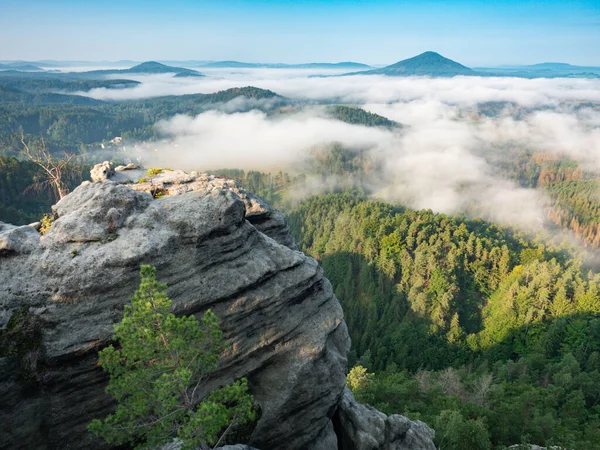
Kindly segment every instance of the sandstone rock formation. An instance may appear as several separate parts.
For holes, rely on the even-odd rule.
[[[299,249],[291,235],[283,214],[279,211],[272,208],[259,197],[243,189],[234,181],[211,175],[193,173],[189,174],[180,170],[166,170],[143,182],[129,186],[135,190],[147,192],[154,196],[175,195],[193,191],[210,192],[217,190],[226,190],[237,194],[244,202],[246,210],[245,218],[261,232],[274,239],[281,244],[295,250]]]
[[[138,166],[132,163],[130,163],[126,165],[120,165],[116,167],[115,167],[114,171],[117,172],[132,170],[135,170],[139,168]]]
[[[123,307],[139,284],[138,272],[140,263],[155,264],[161,281],[166,282],[177,313],[199,315],[209,307],[220,317],[229,346],[221,368],[206,387],[210,389],[246,375],[263,413],[251,441],[257,448],[322,448],[320,443],[335,437],[330,419],[344,384],[349,340],[340,306],[316,261],[275,241],[245,220],[246,203],[255,204],[251,196],[243,200],[234,191],[212,186],[154,200],[151,195],[111,181],[83,184],[54,206],[58,219],[41,239],[33,227],[2,227],[0,325],[4,327],[14,311],[24,304],[43,322],[43,351],[47,359],[36,390],[25,393],[16,378],[3,373],[0,391],[3,400],[0,415],[3,444],[11,448],[37,448],[45,441],[48,448],[102,448],[86,431],[87,423],[94,417],[105,415],[113,405],[103,391],[107,379],[96,365],[96,350],[109,342],[114,324],[120,320]],[[7,370],[16,363],[6,356],[1,363]],[[257,205],[255,215],[271,213]],[[288,234],[284,240],[289,245],[293,240]]]
[[[0,224],[0,328],[6,327],[11,317],[25,317],[21,337],[28,345],[14,346],[0,355],[0,442],[8,449],[33,448],[109,448],[88,433],[86,427],[92,418],[105,416],[115,406],[104,390],[108,379],[97,365],[97,350],[110,343],[114,324],[121,320],[123,308],[139,284],[139,264],[155,264],[159,280],[166,283],[176,313],[199,316],[209,307],[218,315],[228,346],[220,368],[206,385],[206,391],[246,376],[262,414],[248,444],[260,449],[337,449],[337,434],[351,435],[334,428],[333,418],[344,389],[349,339],[341,307],[316,261],[299,252],[281,214],[231,181],[203,175],[169,171],[145,183],[124,185],[108,180],[84,183],[54,206],[57,218],[43,237],[31,226],[22,227]],[[339,425],[358,426],[361,422],[348,417],[348,407],[337,414]]]
[[[0,222],[0,255],[21,254],[29,253],[36,249],[39,245],[40,236],[34,224],[25,226],[16,226]]]
[[[351,391],[347,387],[343,393],[334,419],[341,448],[345,450],[435,450],[436,448],[433,443],[434,433],[426,424],[420,421],[412,421],[403,416],[395,414],[388,416],[370,406],[357,403]]]
[[[115,174],[114,165],[108,161],[103,162],[103,163],[95,165],[92,169],[90,174],[92,181],[96,182],[106,180],[110,178]]]

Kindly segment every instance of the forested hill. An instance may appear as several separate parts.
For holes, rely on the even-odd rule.
[[[92,89],[103,88],[111,89],[130,88],[140,84],[136,81],[123,79],[103,80],[79,79],[73,79],[66,77],[57,78],[55,77],[35,77],[11,76],[0,72],[0,86],[7,88],[13,88],[26,93],[43,93],[66,92],[88,91]],[[1,96],[0,99],[4,100]]]
[[[341,105],[335,105],[337,106],[330,107],[328,111],[330,117],[351,124],[370,126],[377,126],[389,128],[401,127],[400,124],[384,117],[364,110],[364,109],[356,107]]]
[[[19,137],[22,133],[34,141],[43,135],[47,145],[53,151],[78,151],[81,145],[94,144],[120,136],[126,139],[148,140],[155,137],[154,124],[162,119],[167,119],[177,114],[196,115],[238,97],[243,97],[249,100],[247,109],[261,109],[269,111],[290,101],[273,92],[250,86],[246,87],[229,89],[210,94],[195,94],[179,96],[169,96],[118,102],[104,102],[87,97],[46,93],[33,93],[22,91],[12,87],[2,88],[2,81],[0,78],[0,154],[11,155],[17,153],[21,147]]]
[[[450,59],[446,58],[436,52],[428,51],[418,55],[381,68],[362,72],[359,74],[395,76],[420,76],[443,77],[451,77],[461,75],[473,76],[478,74],[469,68]]]
[[[550,219],[559,226],[569,229],[582,239],[584,245],[596,249],[600,249],[600,182],[596,180],[580,180],[576,179],[549,184],[546,188],[546,192],[554,199],[554,204],[547,212]]]
[[[84,77],[96,77],[109,75],[144,74],[160,74],[173,73],[177,76],[202,77],[203,75],[195,70],[178,67],[169,66],[153,61],[149,61],[137,65],[127,69],[115,69],[99,70],[84,72],[80,72],[77,76]]]
[[[580,449],[593,449],[600,440],[600,276],[583,269],[579,261],[564,250],[548,248],[502,227],[479,220],[473,221],[425,211],[412,211],[368,200],[351,193],[322,196],[307,202],[289,215],[289,223],[303,250],[320,261],[343,306],[353,344],[351,360],[379,374],[356,395],[388,413],[399,412],[434,425],[440,434],[455,433],[453,438],[437,444],[446,449],[484,449],[523,442],[545,445],[555,444]]]

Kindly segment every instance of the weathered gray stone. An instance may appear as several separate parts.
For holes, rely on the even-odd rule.
[[[434,431],[421,421],[412,421],[403,416],[395,415],[387,416],[371,406],[357,403],[351,391],[345,388],[337,409],[334,421],[339,442],[339,449],[344,450],[435,450],[434,440]]]
[[[297,250],[298,246],[291,235],[283,214],[269,205],[259,197],[245,190],[235,181],[207,174],[189,173],[179,170],[164,170],[163,172],[142,183],[130,186],[135,190],[144,191],[155,195],[159,192],[166,196],[178,195],[189,191],[210,192],[217,190],[234,192],[243,200],[246,208],[246,219],[260,231],[280,243],[292,249]]]
[[[40,234],[34,227],[29,225],[23,226],[14,226],[0,222],[0,255],[21,254],[31,253],[40,246]]]
[[[246,376],[262,414],[249,444],[261,449],[323,449],[337,442],[331,420],[344,386],[349,340],[340,305],[316,261],[265,235],[245,217],[254,198],[242,199],[233,186],[208,178],[170,187],[182,190],[155,201],[149,193],[110,181],[83,184],[55,205],[56,219],[42,240],[32,227],[21,227],[27,236],[37,235],[38,245],[0,256],[0,326],[5,326],[12,313],[24,305],[43,322],[43,352],[47,358],[36,388],[21,389],[13,357],[0,358],[0,435],[6,448],[108,448],[88,433],[86,427],[92,418],[105,416],[115,405],[104,392],[108,378],[97,365],[97,350],[109,343],[114,327],[139,283],[139,265],[145,263],[156,265],[159,280],[166,283],[176,313],[200,316],[209,307],[218,315],[228,346],[220,368],[205,386],[206,391]],[[1,225],[0,233],[13,233],[16,227]],[[255,213],[267,215],[269,207],[259,206]],[[294,242],[289,233],[285,242]]]
[[[108,161],[104,161],[103,163],[97,164],[92,168],[90,173],[92,181],[94,182],[106,180],[111,178],[115,173],[113,164]]]
[[[132,163],[130,163],[124,166],[122,165],[117,166],[114,170],[117,172],[123,171],[132,170],[138,169],[138,166]]]
[[[236,444],[234,445],[228,445],[217,447],[213,450],[257,450],[259,449],[242,444]],[[166,445],[162,446],[160,450],[181,450],[182,446],[182,441],[175,439],[172,442]],[[330,448],[335,448],[334,446]]]

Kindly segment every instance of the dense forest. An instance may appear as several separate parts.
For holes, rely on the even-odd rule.
[[[556,224],[572,231],[582,240],[585,245],[595,249],[600,249],[600,185],[598,180],[570,180],[547,185],[546,191],[554,201],[552,207],[547,210],[548,217]]]
[[[57,201],[48,185],[44,185],[45,178],[42,170],[31,161],[20,160],[15,157],[6,157],[0,156],[0,221],[18,225],[26,224],[38,221],[46,213],[51,212],[51,206]],[[89,180],[89,173],[91,166],[72,164],[70,170],[66,171],[67,177],[66,182],[70,189],[77,187],[83,180]]]
[[[334,142],[309,149],[304,162],[288,174],[226,169],[211,172],[234,180],[288,214],[288,222],[302,249],[320,261],[343,306],[353,344],[349,359],[357,382],[352,387],[357,398],[385,412],[421,419],[435,428],[437,446],[446,449],[493,449],[521,443],[594,450],[600,441],[600,275],[587,267],[577,250],[482,220],[418,211],[370,199],[369,181],[380,169],[366,151],[345,148]],[[19,158],[21,134],[34,146],[43,139],[58,158],[65,151],[86,153],[88,147],[119,136],[126,140],[151,140],[157,138],[154,123],[178,114],[198,114],[241,96],[271,115],[292,102],[272,92],[252,87],[230,89],[212,94],[199,94],[117,102],[107,102],[65,93],[98,88],[120,89],[136,82],[34,76],[15,79],[0,74],[0,221],[22,224],[38,221],[57,199],[43,187],[44,175],[33,163]],[[592,250],[600,248],[600,205],[598,175],[583,171],[575,161],[509,145],[482,151],[482,156],[503,176],[526,188],[538,189],[549,200],[545,207],[548,219],[563,230],[569,230]],[[338,105],[325,108],[329,117],[352,124],[401,129],[398,123],[355,107]],[[88,177],[90,159],[80,158],[69,169],[67,182],[72,189]],[[480,114],[495,115],[505,106],[491,102],[481,107]],[[316,183],[318,195],[307,200],[297,193],[306,193]]]
[[[241,96],[253,100],[271,100],[263,107],[270,110],[277,106],[286,104],[287,100],[270,91],[253,87],[235,88],[210,94],[195,94],[179,96],[170,96],[111,103],[80,96],[36,91],[37,87],[31,86],[32,92],[19,90],[10,86],[5,86],[0,77],[0,155],[8,156],[17,154],[20,148],[20,137],[23,133],[30,141],[37,142],[42,136],[51,151],[59,153],[64,151],[77,152],[84,146],[108,140],[118,136],[124,139],[146,140],[158,137],[153,125],[160,120],[170,118],[177,114],[196,115]],[[252,104],[253,108],[262,108],[261,104]]]
[[[329,115],[333,118],[347,123],[368,126],[377,126],[389,128],[402,127],[399,123],[388,119],[384,117],[364,110],[364,109],[351,106],[337,105],[329,108]]]
[[[394,412],[425,420],[436,428],[438,444],[446,448],[490,448],[524,442],[581,449],[596,448],[600,438],[600,276],[583,268],[578,258],[567,249],[550,248],[513,231],[485,221],[451,217],[429,211],[413,211],[369,200],[358,194],[349,192],[313,198],[289,214],[289,223],[303,250],[320,261],[343,306],[353,342],[351,361],[377,373],[356,395],[386,412]]]

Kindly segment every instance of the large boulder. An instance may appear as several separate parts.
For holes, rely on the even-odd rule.
[[[395,414],[388,416],[370,406],[357,403],[351,391],[347,387],[343,393],[335,415],[334,421],[339,441],[339,449],[344,450],[435,450],[434,440],[434,431],[421,421],[412,421],[403,416]]]
[[[101,181],[109,179],[115,175],[114,165],[108,161],[104,161],[103,163],[96,164],[90,171],[91,178],[93,182]]]
[[[3,225],[0,233],[10,233],[0,257],[0,329],[18,312],[29,318],[22,334],[26,338],[30,329],[40,333],[40,339],[31,340],[25,352],[0,352],[0,434],[3,447],[15,449],[109,448],[86,431],[91,419],[107,415],[115,406],[104,390],[108,379],[97,363],[97,350],[110,343],[114,324],[120,322],[124,308],[139,284],[139,264],[155,264],[159,281],[167,283],[175,313],[200,316],[210,307],[218,316],[228,344],[220,368],[205,385],[205,392],[245,376],[262,414],[247,444],[260,449],[334,449],[338,443],[331,420],[345,385],[346,355],[350,343],[341,307],[316,261],[295,250],[295,243],[280,216],[258,199],[221,179],[200,180],[198,175],[192,181],[167,184],[168,194],[159,199],[141,185],[124,185],[109,181],[83,184],[55,205],[56,220],[42,238],[32,226],[20,229]],[[254,226],[250,219],[260,218]]]
[[[30,225],[24,226],[15,226],[0,222],[0,255],[5,255],[13,253],[30,253],[39,247],[39,234],[36,228]]]
[[[233,192],[243,200],[246,210],[246,219],[260,231],[280,243],[292,249],[297,250],[298,246],[291,235],[283,214],[269,205],[258,196],[244,189],[235,181],[212,175],[205,174],[189,173],[179,170],[163,170],[162,172],[131,186],[135,190],[147,192],[155,196],[171,196],[193,191],[210,192],[216,190]]]

